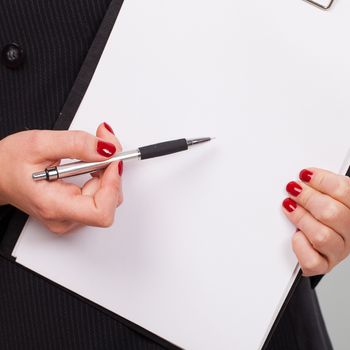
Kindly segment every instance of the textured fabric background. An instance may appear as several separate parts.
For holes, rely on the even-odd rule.
[[[11,42],[21,44],[27,56],[25,64],[19,69],[13,71],[0,64],[0,139],[12,133],[28,129],[51,129],[58,118],[84,60],[109,6],[111,0],[0,0],[0,48]],[[162,346],[150,340],[114,319],[111,315],[71,293],[17,264],[6,257],[0,255],[0,350],[95,349],[124,349],[128,350],[149,349],[162,349]],[[302,279],[281,320],[268,347],[269,350],[329,350],[331,346],[320,312],[316,296],[309,279]],[[3,237],[7,224],[15,209],[9,206],[2,206],[0,210],[0,241],[4,242],[7,237]],[[104,21],[98,38],[103,44],[110,29],[111,19]],[[113,0],[111,6],[115,8],[120,6],[121,1]],[[85,83],[81,81],[75,86],[82,89]],[[83,91],[76,91],[72,94],[81,95]],[[109,11],[109,16],[115,15],[116,11]]]
[[[92,350],[100,349],[107,350],[115,349],[150,350],[159,350],[163,348],[131,330],[104,313],[97,310],[87,303],[83,302],[76,297],[55,287],[43,279],[34,275],[0,256],[0,350],[73,350],[77,349]]]
[[[109,5],[110,0],[57,0],[0,0],[0,47],[4,46],[8,43],[15,42],[19,44],[24,48],[27,58],[26,63],[19,70],[10,70],[1,64],[0,68],[0,138],[17,131],[36,128],[45,129],[52,128],[66,99],[89,48]]]

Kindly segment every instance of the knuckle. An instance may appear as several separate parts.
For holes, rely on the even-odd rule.
[[[114,215],[112,215],[108,213],[99,213],[97,217],[97,226],[105,228],[112,226],[112,225],[114,222]]]
[[[53,233],[57,234],[58,235],[62,235],[68,232],[68,228],[64,225],[56,223],[51,223],[46,225],[49,230]]]
[[[71,131],[71,145],[72,149],[82,149],[87,146],[88,142],[88,135],[85,131],[77,130],[73,130],[75,131]]]
[[[319,258],[309,258],[303,263],[302,268],[303,271],[305,275],[309,276],[313,276],[321,274],[327,272],[323,269],[323,265],[321,262]]]
[[[54,211],[53,211],[47,206],[48,207],[41,205],[38,208],[38,213],[41,218],[45,220],[50,220],[54,219],[55,215]]]
[[[42,131],[38,130],[30,130],[27,135],[28,137],[28,141],[31,146],[31,150],[32,149],[34,153],[34,151],[41,150],[42,146],[41,138],[42,136]]]
[[[297,231],[292,237],[291,242],[292,240],[292,247],[295,254],[298,255],[298,248],[300,244],[303,234],[301,231]]]
[[[312,241],[313,246],[317,249],[317,250],[322,249],[328,245],[330,241],[332,234],[331,230],[325,227],[320,229],[319,229],[317,233]]]
[[[326,206],[321,211],[319,215],[319,221],[327,223],[337,221],[339,217],[339,210],[337,206],[335,204],[331,203]]]
[[[338,177],[336,182],[335,180],[334,183],[332,187],[332,195],[336,198],[340,198],[344,197],[350,193],[350,186],[348,182],[346,181],[341,181],[339,176],[339,179]]]
[[[303,243],[303,234],[301,231],[297,231],[292,238],[292,244],[294,252],[297,256],[299,260],[300,265],[303,271],[303,276],[313,276],[326,273],[329,268],[329,264],[327,260],[321,257],[321,255],[309,255],[305,260],[300,254],[300,248]]]
[[[341,186],[338,187],[340,187],[337,194],[336,195],[340,198],[350,198],[350,179],[348,176],[344,176],[344,181],[341,181]]]
[[[293,235],[292,238],[292,244],[293,248],[295,248],[298,242],[299,238],[299,231]]]

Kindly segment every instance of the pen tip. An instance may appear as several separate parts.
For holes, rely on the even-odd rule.
[[[192,146],[198,144],[210,141],[214,138],[206,137],[204,137],[202,138],[188,139],[187,142],[188,146]]]

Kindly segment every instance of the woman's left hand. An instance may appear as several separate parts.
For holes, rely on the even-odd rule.
[[[304,276],[310,276],[319,275],[327,273],[335,266],[349,255],[350,251],[350,178],[346,176],[338,175],[328,171],[316,168],[309,168],[301,171],[299,176],[301,181],[288,183],[286,188],[290,197],[283,201],[284,212],[290,221],[297,227],[297,231],[294,235],[292,241],[292,246],[301,266]]]

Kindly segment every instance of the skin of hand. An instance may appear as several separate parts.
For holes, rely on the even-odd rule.
[[[301,266],[304,276],[311,276],[325,274],[332,270],[332,269],[350,254],[350,178],[346,176],[338,175],[326,170],[315,168],[309,168],[301,171],[299,175],[300,181],[292,181],[285,187],[290,197],[283,200],[283,209],[288,219],[298,228],[292,239],[292,246]]]
[[[122,203],[123,198],[121,184],[122,163],[113,162],[105,169],[97,173],[81,187],[66,182],[62,179],[50,182],[44,180],[36,182],[32,179],[32,173],[60,163],[61,159],[71,158],[89,162],[106,160],[114,154],[120,152],[122,148],[109,124],[103,123],[98,126],[95,136],[83,131],[67,131],[33,130],[19,132],[6,137],[0,141],[0,205],[10,204],[16,207],[37,219],[51,231],[58,234],[64,234],[77,227],[86,225],[100,227],[110,227],[114,221],[116,208]]]

